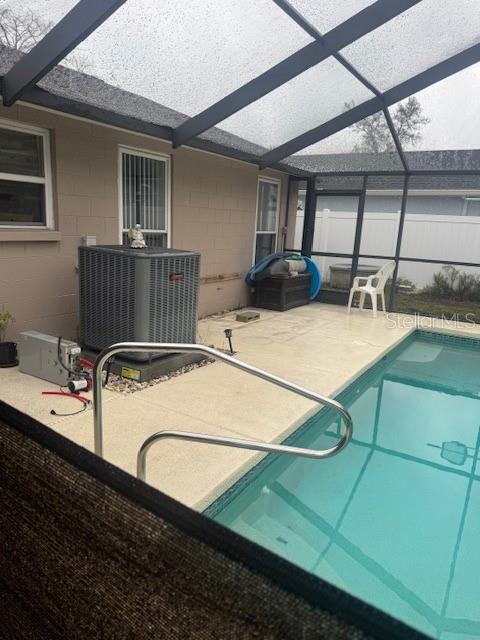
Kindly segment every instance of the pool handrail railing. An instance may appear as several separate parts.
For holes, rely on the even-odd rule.
[[[259,451],[320,459],[328,458],[337,454],[346,447],[352,437],[353,429],[352,419],[346,408],[335,400],[304,388],[296,384],[237,359],[214,348],[199,344],[132,342],[115,343],[104,349],[96,359],[93,370],[94,449],[96,454],[103,458],[103,412],[102,399],[103,379],[102,372],[107,361],[116,354],[132,352],[147,353],[197,353],[220,361],[296,394],[332,409],[340,415],[344,424],[344,433],[338,442],[331,448],[320,450],[314,450],[279,444],[171,430],[160,431],[147,438],[141,446],[137,456],[137,476],[144,481],[146,473],[146,456],[152,445],[160,439],[173,438]]]

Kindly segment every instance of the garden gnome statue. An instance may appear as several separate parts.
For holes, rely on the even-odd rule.
[[[128,237],[131,242],[130,244],[131,248],[139,249],[140,248],[145,248],[146,244],[143,235],[141,231],[141,224],[136,224],[134,228],[130,228],[128,232]]]

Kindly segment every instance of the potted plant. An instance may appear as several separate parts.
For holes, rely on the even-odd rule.
[[[2,309],[0,312],[0,367],[11,367],[18,364],[17,357],[17,343],[5,341],[6,333],[9,326],[14,320],[13,314],[8,309]]]

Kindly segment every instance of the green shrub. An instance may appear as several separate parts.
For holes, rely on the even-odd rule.
[[[15,319],[13,315],[10,311],[6,309],[2,309],[0,312],[0,342],[5,340],[7,330],[9,326]]]
[[[456,300],[480,301],[480,276],[459,271],[457,268],[451,265],[444,265],[440,271],[434,274],[432,283],[424,288],[421,293],[433,298],[446,298]]]

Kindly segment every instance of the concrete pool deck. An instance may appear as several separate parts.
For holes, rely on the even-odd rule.
[[[129,395],[104,390],[104,452],[107,460],[132,474],[136,473],[136,454],[142,442],[151,434],[164,428],[275,442],[280,442],[317,410],[317,404],[219,362],[217,362]],[[372,364],[413,330],[418,322],[425,328],[480,337],[480,326],[463,324],[442,326],[441,321],[394,314],[373,318],[371,312],[354,310],[348,316],[345,307],[313,303],[284,313],[260,310],[261,319],[248,323],[235,322],[235,312],[199,321],[198,341],[223,349],[227,347],[224,329],[232,328],[235,357],[321,394],[333,397],[355,377]],[[184,503],[202,510],[257,462],[263,454],[237,449],[194,443],[165,440],[152,447],[147,462],[147,482]],[[53,385],[20,373],[15,369],[0,369],[0,399],[31,415],[82,446],[93,451],[93,415],[91,409],[74,417],[53,416],[49,411],[66,412],[74,411],[73,401],[42,396],[41,390],[56,390]]]

